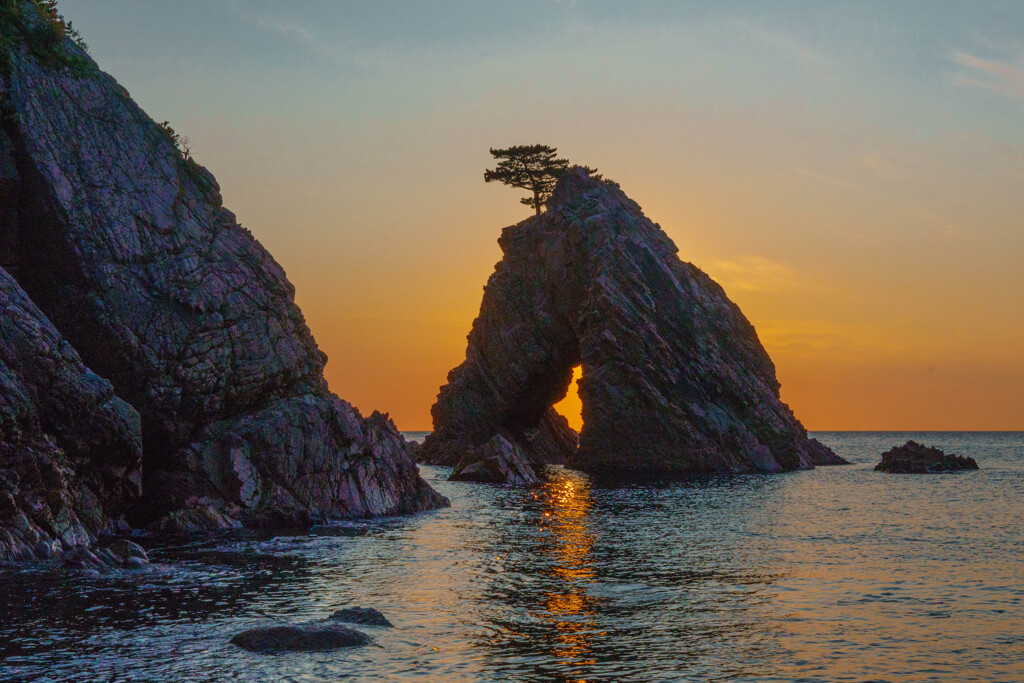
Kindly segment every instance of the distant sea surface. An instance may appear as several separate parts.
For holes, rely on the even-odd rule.
[[[452,501],[452,508],[416,516],[332,525],[301,535],[236,536],[177,545],[147,543],[158,570],[98,578],[62,578],[31,570],[0,569],[0,680],[79,681],[333,681],[341,679],[462,681],[691,680],[772,681],[1024,681],[1024,433],[829,433],[815,435],[854,465],[772,476],[748,475],[657,485],[599,488],[578,472],[552,467],[542,488],[527,489],[447,482],[447,468],[422,467],[424,476]],[[321,619],[347,604],[379,608],[395,625],[395,629],[365,629],[377,638],[374,646],[327,653],[254,655],[228,644],[231,635],[260,624]],[[872,472],[881,452],[911,439],[978,459],[981,471],[941,475],[895,475]]]

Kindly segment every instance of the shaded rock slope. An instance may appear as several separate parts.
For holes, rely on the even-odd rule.
[[[595,473],[646,475],[699,472],[775,472],[844,462],[823,445],[810,437],[780,397],[774,366],[748,320],[705,273],[678,258],[676,245],[615,184],[597,181],[576,168],[561,178],[544,214],[505,229],[499,240],[504,256],[487,283],[479,315],[469,333],[466,360],[451,372],[432,409],[434,430],[417,454],[425,462],[453,464],[497,434],[519,446],[533,461],[543,460],[534,443],[548,443],[554,419],[551,405],[565,396],[574,365],[583,365],[580,386],[584,423],[577,452],[565,438],[562,454],[575,467]]]
[[[62,40],[56,58],[43,59],[24,41],[13,40],[0,77],[0,261],[92,370],[111,381],[115,391],[141,415],[143,496],[130,512],[132,522],[185,530],[304,521],[311,515],[358,516],[415,512],[448,504],[420,478],[406,444],[387,417],[376,413],[365,420],[352,406],[329,392],[322,373],[327,358],[317,347],[294,300],[294,291],[281,267],[223,205],[214,176],[180,152],[171,136],[150,118],[70,40]]]
[[[74,547],[91,545],[141,493],[142,448],[139,415],[131,406],[116,397],[111,384],[85,367],[79,356],[4,269],[0,269],[0,472],[0,561],[50,558]]]

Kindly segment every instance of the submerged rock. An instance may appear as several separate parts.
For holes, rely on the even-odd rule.
[[[452,481],[471,481],[500,484],[531,485],[540,481],[522,449],[499,434],[494,436],[485,444],[467,453],[455,467],[449,478]]]
[[[556,438],[572,466],[592,472],[635,475],[698,472],[774,472],[845,462],[811,437],[780,398],[775,369],[751,325],[715,282],[693,265],[680,261],[674,243],[613,183],[599,182],[578,168],[561,177],[545,212],[504,230],[499,241],[504,256],[487,283],[479,314],[470,333],[465,361],[451,372],[432,409],[434,428],[417,454],[422,462],[453,464],[501,433],[533,462],[543,461],[531,438],[555,425],[553,404],[565,396],[575,365],[583,365],[580,386],[584,423],[577,453],[574,439]]]
[[[113,386],[87,368],[74,350],[5,270],[0,269],[0,561],[54,558],[69,550],[92,544],[141,493],[141,435],[138,412],[114,395]]]
[[[329,620],[372,626],[387,627],[393,627],[393,625],[381,612],[373,608],[352,607],[336,610]]]
[[[973,458],[944,453],[938,448],[925,446],[910,439],[906,444],[892,449],[882,454],[882,461],[874,467],[875,471],[894,473],[939,473],[963,470],[979,470],[977,463]]]
[[[281,510],[339,517],[410,513],[448,504],[422,480],[403,440],[387,416],[376,413],[367,418],[328,390],[323,371],[325,360],[294,301],[294,290],[283,270],[222,203],[218,185],[210,173],[178,149],[169,131],[149,118],[111,77],[105,74],[70,40],[55,44],[57,59],[36,58],[19,32],[4,27],[6,58],[0,71],[0,264],[8,264],[23,289],[95,372],[111,381],[117,395],[139,411],[142,428],[144,495],[129,513],[132,522],[201,530],[276,518]],[[116,403],[125,420],[136,414],[123,403]],[[196,512],[197,500],[211,501],[205,510]],[[122,466],[125,476],[139,468]],[[122,496],[116,511],[128,508]]]
[[[369,635],[336,623],[322,622],[312,622],[301,624],[254,628],[236,635],[229,640],[234,645],[253,652],[262,653],[274,653],[290,651],[303,651],[307,652],[326,651],[349,647],[366,645],[374,641]]]
[[[148,556],[144,549],[139,545],[126,539],[117,539],[106,548],[124,563],[128,565],[132,559],[139,560],[148,564],[149,560]]]

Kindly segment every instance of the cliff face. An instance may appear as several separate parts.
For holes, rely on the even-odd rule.
[[[25,291],[96,372],[111,381],[118,395],[140,411],[143,443],[143,500],[131,511],[134,522],[149,523],[162,518],[174,529],[270,522],[283,516],[308,513],[347,516],[405,513],[447,504],[419,477],[406,445],[388,419],[376,414],[367,419],[328,391],[322,373],[326,357],[319,351],[293,299],[294,291],[280,266],[222,204],[214,176],[181,153],[168,133],[139,109],[123,89],[68,40],[60,48],[88,68],[69,68],[40,61],[24,44],[14,46],[0,84],[3,124],[0,134],[0,265],[7,265]]]
[[[505,254],[486,286],[480,312],[469,335],[466,360],[451,372],[432,409],[434,431],[419,452],[427,462],[453,462],[499,433],[534,457],[533,442],[551,420],[551,405],[565,395],[574,365],[583,365],[580,386],[584,423],[577,452],[566,452],[573,466],[596,473],[643,474],[725,471],[781,471],[844,462],[823,445],[810,438],[781,399],[773,365],[749,322],[715,282],[693,265],[678,260],[675,244],[614,185],[593,180],[577,169],[560,179],[546,213],[505,229],[498,243]]]
[[[86,368],[75,351],[4,270],[0,269],[0,472],[0,561],[50,557],[73,547],[92,543],[141,493],[141,438],[138,412],[115,396],[111,384]]]

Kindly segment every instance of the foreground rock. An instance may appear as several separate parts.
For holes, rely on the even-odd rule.
[[[882,460],[873,470],[891,473],[940,473],[964,470],[979,470],[977,463],[973,458],[944,453],[938,448],[928,447],[911,440],[902,446],[896,447],[882,454]]]
[[[294,291],[280,266],[222,204],[214,176],[178,149],[173,137],[138,108],[126,92],[68,39],[38,49],[39,36],[47,33],[32,3],[24,2],[21,23],[2,25],[0,50],[9,51],[0,62],[0,261],[93,371],[110,380],[117,395],[140,412],[143,449],[142,496],[129,513],[132,523],[199,531],[245,524],[259,526],[310,515],[342,517],[410,513],[448,504],[422,480],[401,436],[387,417],[376,413],[364,419],[354,407],[329,392],[323,374],[325,360],[294,301]],[[41,482],[38,495],[75,500],[87,497],[75,473]],[[42,441],[29,434],[25,437],[40,454],[31,462],[59,461]],[[96,394],[113,401],[108,385],[92,375]],[[100,517],[84,525],[60,522],[65,527],[94,529]],[[124,513],[128,499],[121,495],[113,513]],[[139,467],[121,465],[125,478]],[[0,466],[10,469],[9,453]]]
[[[47,559],[95,542],[141,494],[141,435],[138,412],[115,396],[112,385],[88,369],[75,351],[6,272],[0,268],[0,561]]]
[[[333,613],[329,620],[372,626],[385,627],[393,627],[393,625],[381,612],[373,608],[352,607],[338,610]]]
[[[810,437],[780,397],[774,366],[749,322],[715,282],[694,266],[679,260],[673,242],[613,183],[598,182],[578,168],[562,177],[544,214],[505,229],[499,241],[504,257],[487,283],[480,312],[469,335],[465,362],[451,372],[432,409],[434,429],[417,454],[424,463],[454,464],[501,433],[533,462],[543,461],[534,442],[554,424],[552,405],[565,396],[575,365],[583,365],[580,386],[584,423],[577,454],[574,439],[541,439],[559,444],[573,466],[595,473],[646,475],[698,472],[774,472],[845,462],[820,443]]]
[[[448,479],[452,481],[471,481],[500,484],[531,485],[539,481],[523,450],[500,435],[495,435],[485,444],[465,454],[456,466]]]
[[[151,566],[149,559],[144,549],[139,545],[125,539],[119,539],[105,547],[90,549],[83,546],[79,546],[61,556],[62,565],[67,569],[96,573],[111,569],[120,569],[141,570]]]
[[[231,638],[230,643],[247,650],[259,653],[275,653],[293,651],[316,652],[366,645],[374,641],[371,637],[361,632],[336,623],[322,622],[312,622],[301,624],[255,628],[243,632]]]

